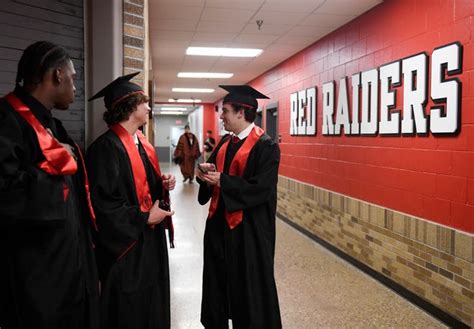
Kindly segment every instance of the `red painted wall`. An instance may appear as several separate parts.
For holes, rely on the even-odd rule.
[[[212,130],[214,138],[218,137],[217,131],[218,133],[217,126],[217,118],[215,110],[215,105],[210,103],[205,103],[207,104],[203,104],[203,136],[200,137],[202,141],[206,141],[206,134],[207,130]]]
[[[330,190],[469,232],[474,232],[474,0],[397,0],[383,3],[254,80],[251,84],[271,98],[270,103],[278,100],[279,132],[282,138],[280,174]],[[456,136],[442,137],[432,136],[361,136],[322,136],[322,83],[335,79],[337,88],[339,79],[345,76],[349,77],[355,73],[360,72],[425,51],[431,57],[432,49],[458,40],[463,46],[463,73],[457,76],[462,82],[462,101],[461,132]],[[314,86],[318,87],[317,98],[317,136],[290,136],[290,94]],[[402,109],[403,85],[397,88],[397,108]],[[426,108],[427,115],[433,103],[430,99]]]

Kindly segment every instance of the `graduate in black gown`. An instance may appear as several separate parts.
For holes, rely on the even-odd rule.
[[[232,319],[233,329],[254,328],[281,328],[281,323],[278,299],[274,276],[275,230],[278,170],[280,157],[279,146],[263,130],[253,124],[258,104],[256,98],[268,98],[249,86],[220,86],[231,92],[224,98],[221,117],[225,128],[230,134],[223,137],[208,161],[196,170],[200,187],[198,198],[199,203],[203,205],[211,200],[204,236],[204,258],[201,321],[206,328],[228,328],[228,319]]]
[[[52,108],[66,110],[73,101],[75,92],[74,81],[76,73],[71,59],[63,48],[49,42],[42,41],[29,45],[19,60],[15,91],[0,99],[0,257],[2,264],[0,271],[0,328],[34,328],[53,329],[76,328],[99,328],[99,285],[91,235],[95,229],[94,214],[87,195],[87,176],[79,148],[69,136],[59,120],[52,117]]]
[[[97,217],[99,232],[96,250],[100,277],[102,285],[101,304],[102,328],[118,329],[122,328],[147,329],[170,328],[170,299],[168,254],[165,232],[165,227],[172,229],[171,216],[173,212],[162,210],[159,206],[166,208],[164,204],[176,181],[174,175],[161,175],[154,147],[149,143],[138,128],[146,124],[150,109],[147,98],[141,87],[129,81],[136,73],[118,78],[90,99],[103,98],[107,109],[103,117],[109,126],[109,130],[94,141],[87,151],[87,165],[90,175],[92,201]],[[172,230],[170,236],[172,242]]]

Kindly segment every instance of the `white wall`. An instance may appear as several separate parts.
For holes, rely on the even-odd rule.
[[[88,22],[86,31],[86,42],[87,48],[86,66],[88,69],[86,73],[86,98],[89,98],[117,77],[122,75],[123,69],[123,23],[122,0],[102,0],[98,1],[88,0],[86,3],[86,21]],[[105,110],[103,99],[99,99],[91,102],[86,102],[86,141],[87,146],[108,128],[103,120],[103,114]]]
[[[183,116],[167,115],[166,116],[160,115],[154,115],[154,147],[170,147],[170,133],[171,127],[176,126],[183,126],[187,124],[187,116]],[[176,123],[178,119],[183,123]]]
[[[203,133],[203,106],[199,106],[195,111],[188,115],[188,119],[191,131],[193,133],[197,136],[198,140],[199,140],[200,148],[202,151],[203,143],[202,139]]]

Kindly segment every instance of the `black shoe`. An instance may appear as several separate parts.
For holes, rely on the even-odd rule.
[[[189,184],[193,184],[193,179],[190,179],[189,182]]]
[[[183,183],[187,181],[186,180],[189,178],[184,178],[183,181]]]

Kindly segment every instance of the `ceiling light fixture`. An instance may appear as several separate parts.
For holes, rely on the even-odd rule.
[[[171,111],[167,112],[161,112],[158,114],[165,115],[184,115],[184,113],[182,112],[174,112]]]
[[[186,111],[187,109],[183,107],[163,107],[159,110],[164,111]]]
[[[205,47],[188,47],[186,51],[186,55],[209,56],[213,56],[236,57],[256,57],[260,55],[263,51],[262,49],[242,48],[227,48]]]
[[[231,73],[213,73],[207,72],[209,73],[203,72],[179,72],[177,76],[179,78],[230,78],[235,74]]]
[[[200,103],[203,101],[200,99],[168,99],[168,102],[172,102],[187,103]]]
[[[208,88],[207,88],[172,88],[173,93],[174,92],[178,92],[201,93],[212,93],[216,90]]]

